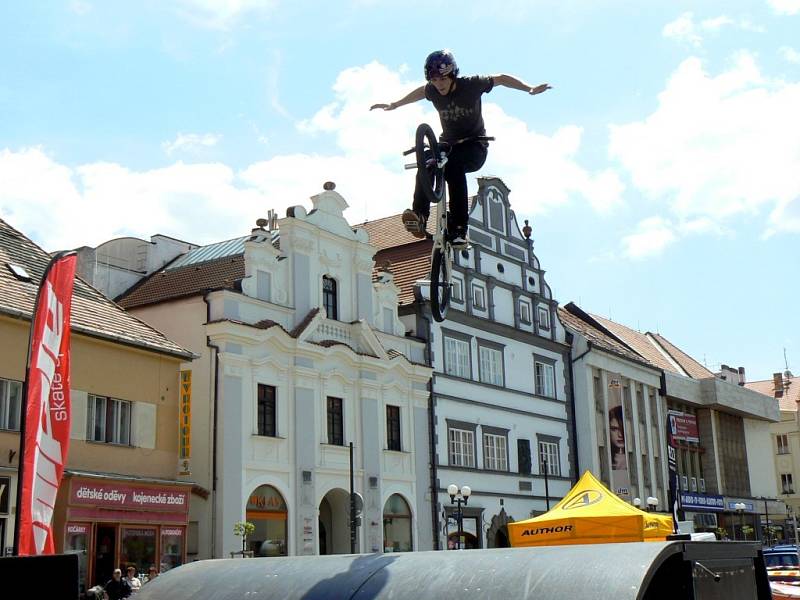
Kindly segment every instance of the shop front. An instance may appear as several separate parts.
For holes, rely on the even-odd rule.
[[[286,503],[283,497],[277,489],[269,485],[261,485],[252,492],[248,499],[246,510],[246,517],[248,521],[252,522],[255,528],[254,532],[248,536],[249,550],[253,552],[253,556],[288,556],[288,545],[287,541],[288,533],[288,512]]]
[[[703,494],[692,492],[680,491],[680,504],[685,520],[692,521],[695,532],[709,532],[714,533],[721,539],[728,537],[733,533],[723,526],[719,516],[725,509],[724,499],[722,495]]]
[[[69,475],[62,484],[55,515],[56,533],[63,533],[63,540],[55,540],[65,553],[78,553],[83,588],[107,582],[116,567],[125,571],[127,567],[134,566],[139,574],[147,574],[151,567],[163,572],[185,563],[190,484],[174,482]]]

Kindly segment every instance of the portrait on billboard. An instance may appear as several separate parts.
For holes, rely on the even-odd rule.
[[[618,374],[609,380],[608,411],[608,433],[612,482],[612,488],[617,495],[626,499],[630,497],[630,476],[627,458],[624,405],[622,396],[623,390],[621,378]]]
[[[627,470],[627,456],[626,452],[624,424],[622,406],[618,405],[609,410],[609,433],[612,461],[612,470]]]

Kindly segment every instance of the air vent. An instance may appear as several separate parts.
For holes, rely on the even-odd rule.
[[[376,489],[378,486],[378,477],[369,477],[369,485],[371,489]]]
[[[23,266],[15,263],[6,263],[9,270],[16,278],[22,281],[30,282],[32,278],[28,273]]]
[[[312,479],[312,473],[311,471],[304,470],[302,473],[303,483],[311,483]]]

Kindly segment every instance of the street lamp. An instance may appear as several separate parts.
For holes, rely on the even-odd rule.
[[[635,497],[632,502],[633,504],[636,508],[640,508],[642,503],[640,498],[639,497]]]
[[[743,521],[743,514],[746,507],[745,503],[740,502],[734,503],[734,508],[740,517],[740,529],[742,534],[744,538]],[[735,535],[733,539],[736,539]]]
[[[456,504],[457,506],[455,513],[458,528],[457,535],[457,549],[461,549],[461,541],[463,526],[463,518],[462,503],[465,507],[471,494],[471,488],[465,485],[459,490],[458,486],[454,484],[450,484],[448,487],[448,493],[451,500],[451,504]]]
[[[658,498],[651,496],[649,496],[646,501],[647,501],[648,512],[655,512],[657,508],[658,504]]]

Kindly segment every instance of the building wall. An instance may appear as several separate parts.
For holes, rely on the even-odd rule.
[[[71,373],[72,433],[66,468],[165,479],[175,479],[177,468],[178,424],[178,381],[179,359],[91,338],[73,332],[71,340]],[[86,440],[86,405],[90,393],[133,402],[132,446],[122,446]],[[29,322],[0,317],[0,378],[23,381],[28,342]],[[12,476],[11,507],[13,516],[16,494],[16,470],[18,465],[19,432],[0,431],[0,469]],[[8,527],[6,545],[10,545],[12,532]]]
[[[779,483],[781,478],[776,478],[775,467],[775,442],[771,433],[772,423],[751,419],[743,419],[744,425],[750,481],[750,489],[753,496],[774,498],[780,492]]]

